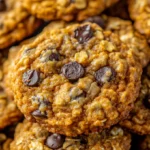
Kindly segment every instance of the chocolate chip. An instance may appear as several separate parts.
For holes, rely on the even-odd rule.
[[[75,0],[70,0],[70,3],[75,3]]]
[[[87,136],[82,135],[81,137],[80,135],[80,143],[83,144],[87,144],[88,142],[87,140]]]
[[[5,11],[6,9],[6,7],[5,0],[0,0],[0,11]]]
[[[59,53],[55,53],[50,51],[52,50],[48,50],[44,52],[40,57],[41,62],[55,61],[59,61],[60,60],[60,56]]]
[[[36,86],[38,83],[40,79],[40,75],[38,71],[34,70],[29,70],[23,74],[23,83],[28,86]]]
[[[146,96],[143,102],[146,108],[150,109],[150,95],[146,95]]]
[[[95,77],[96,79],[99,84],[102,85],[108,82],[109,82],[115,78],[116,74],[115,70],[112,68],[108,66],[107,66],[100,68],[97,72],[96,70]]]
[[[83,22],[89,22],[98,24],[101,28],[105,28],[105,21],[99,16],[92,16],[94,17],[90,17]]]
[[[64,65],[61,70],[63,75],[68,79],[71,80],[76,80],[82,77],[83,77],[84,73],[85,72],[83,66],[76,62],[71,62],[69,63]]]
[[[49,56],[49,60],[54,61],[59,61],[59,56],[60,58],[59,54],[55,53],[53,53]]]
[[[65,137],[62,135],[54,133],[55,134],[53,134],[48,137],[47,137],[46,141],[46,145],[50,148],[55,149],[61,148],[62,147],[65,140]]]
[[[47,114],[45,112],[43,113],[42,114],[40,110],[36,110],[32,112],[32,116],[40,118],[47,118]]]
[[[74,32],[74,38],[76,38],[80,44],[82,44],[86,42],[91,38],[92,38],[93,34],[93,31],[90,25],[85,25],[81,27],[78,27]]]

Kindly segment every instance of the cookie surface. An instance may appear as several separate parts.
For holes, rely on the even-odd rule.
[[[37,19],[34,17],[30,15],[29,15],[27,11],[21,7],[17,8],[4,12],[1,13],[0,24],[0,50],[1,50],[10,46],[22,40],[26,37],[30,36],[40,25],[41,24],[41,20]],[[34,29],[33,27],[34,25]]]
[[[6,95],[2,89],[0,89],[1,90],[0,93],[0,129],[2,129],[9,125],[10,125],[17,122],[21,119],[23,115],[21,113],[18,109],[16,105],[13,100],[9,100]]]
[[[28,120],[36,121],[43,125],[51,132],[63,134],[70,136],[75,136],[84,133],[86,134],[92,131],[99,131],[105,128],[109,128],[111,125],[115,124],[127,116],[131,109],[136,98],[137,98],[140,85],[141,67],[135,60],[131,50],[119,40],[118,36],[109,31],[103,31],[100,27],[95,24],[86,23],[81,25],[80,24],[72,25],[62,29],[58,29],[50,31],[41,38],[37,39],[31,44],[24,47],[20,50],[18,59],[16,60],[11,78],[16,103]]]
[[[148,43],[145,37],[138,33],[134,28],[131,21],[129,21],[114,17],[107,17],[107,19],[105,21],[105,29],[110,30],[115,33],[119,35],[121,41],[126,43],[128,46],[132,48],[133,52],[137,59],[144,68],[147,65],[150,60],[150,48]]]
[[[28,9],[32,14],[37,16],[39,18],[47,20],[53,20],[60,19],[68,21],[75,19],[76,19],[79,21],[83,20],[88,17],[99,14],[101,12],[106,8],[118,1],[119,0],[106,0],[108,1],[100,0],[24,0],[24,7]]]
[[[150,65],[148,65],[147,68],[145,68],[142,78],[142,85],[140,90],[140,94],[135,103],[134,109],[131,112],[129,116],[129,119],[127,119],[121,122],[120,124],[125,127],[136,133],[141,134],[150,134],[150,78]]]
[[[66,137],[62,135],[54,133],[50,133],[46,130],[36,123],[32,123],[25,121],[24,122],[19,124],[16,129],[15,136],[15,137],[12,143],[11,142],[10,150],[24,150],[22,149],[29,150],[33,149],[35,150],[37,149],[44,150],[60,149],[65,150],[94,150],[94,149],[98,150],[105,149],[103,150],[114,149],[125,150],[129,150],[130,148],[131,137],[129,133],[119,127],[114,127],[109,130],[105,131],[104,130],[101,134],[99,133],[91,134],[87,136],[84,135],[73,138],[69,137]]]
[[[149,0],[128,0],[129,6],[129,10],[131,18],[135,21],[135,25],[134,23],[136,29],[142,34],[144,34],[147,38],[149,43],[150,41],[150,23],[149,25],[150,19],[150,4]]]

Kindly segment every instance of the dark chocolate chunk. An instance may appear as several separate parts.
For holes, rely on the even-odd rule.
[[[98,24],[100,27],[104,29],[105,27],[105,23],[104,19],[103,19],[99,16],[92,16],[94,17],[90,17],[83,22],[89,22]]]
[[[146,96],[143,102],[146,108],[150,109],[150,95],[146,95]]]
[[[0,11],[5,11],[6,9],[6,7],[5,0],[0,0]]]
[[[55,149],[61,148],[62,147],[65,140],[65,137],[62,135],[54,133],[55,134],[53,134],[48,137],[47,137],[46,141],[46,145],[50,148]]]
[[[35,86],[39,83],[40,77],[40,75],[38,71],[34,70],[29,70],[23,74],[23,83],[28,86]]]
[[[43,113],[42,114],[40,110],[36,110],[32,112],[32,116],[40,118],[47,118],[47,114],[45,112]]]
[[[80,44],[82,44],[86,42],[90,39],[92,38],[93,34],[93,30],[90,25],[83,25],[85,26],[79,27],[74,31],[74,38],[76,38]]]
[[[77,80],[82,77],[83,77],[83,76],[85,72],[83,66],[76,62],[71,62],[69,63],[64,65],[61,70],[63,75],[68,79],[71,80]]]
[[[60,56],[59,55],[58,53],[51,53],[50,57],[49,55],[49,60],[54,61],[59,61]]]
[[[115,70],[112,68],[108,66],[107,66],[100,68],[97,72],[96,70],[95,77],[96,79],[99,84],[102,85],[108,82],[109,82],[115,78],[116,74]]]

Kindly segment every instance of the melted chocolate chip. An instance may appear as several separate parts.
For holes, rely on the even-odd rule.
[[[115,70],[112,68],[108,66],[107,66],[100,68],[97,72],[96,70],[95,77],[96,79],[99,84],[102,85],[108,82],[109,82],[115,78],[116,74]]]
[[[32,116],[40,118],[47,118],[47,114],[45,113],[41,113],[41,111],[40,110],[36,110],[32,112]]]
[[[68,79],[71,80],[77,80],[82,77],[83,77],[83,76],[85,72],[83,66],[76,62],[71,62],[69,63],[64,65],[61,70],[63,75]]]
[[[93,31],[90,25],[85,25],[81,27],[78,27],[74,32],[74,38],[76,38],[80,44],[82,44],[86,42],[91,38],[92,38],[93,34]]]
[[[76,1],[74,0],[70,0],[70,3],[74,3]]]
[[[23,74],[23,83],[28,86],[36,86],[38,83],[40,79],[40,75],[38,71],[34,70],[29,70]]]
[[[6,9],[6,7],[5,0],[0,0],[0,11],[5,11]]]
[[[90,17],[83,22],[88,22],[95,23],[101,27],[101,28],[105,28],[105,21],[99,16],[92,16],[94,17]]]
[[[62,147],[65,140],[65,137],[62,135],[58,134],[54,133],[56,134],[53,134],[48,137],[47,137],[46,141],[46,145],[50,148],[55,149],[61,148]]]
[[[144,100],[143,102],[146,108],[150,109],[150,95],[147,95]]]
[[[49,60],[54,61],[59,61],[59,56],[60,58],[59,54],[55,53],[51,53],[50,57],[49,55]]]

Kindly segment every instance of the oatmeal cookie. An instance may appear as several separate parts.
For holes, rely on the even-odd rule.
[[[19,110],[18,109],[16,105],[13,100],[8,99],[5,93],[1,87],[0,90],[0,129],[2,129],[6,127],[7,126],[19,121],[22,117],[23,116]]]
[[[150,134],[150,63],[145,69],[143,73],[142,80],[142,85],[140,91],[139,97],[137,99],[135,103],[134,109],[131,112],[128,119],[125,120],[120,123],[123,126],[127,128],[136,133],[141,134]]]
[[[147,38],[149,43],[150,41],[150,22],[149,24],[150,20],[150,1],[148,0],[128,0],[129,6],[129,10],[131,18],[135,21],[135,25],[134,23],[136,29],[142,34],[144,34]]]
[[[13,9],[9,11],[4,12],[0,14],[1,15],[0,22],[0,50],[1,50],[10,46],[17,42],[21,41],[22,40],[26,37],[27,37],[33,33],[40,25],[41,24],[41,20],[37,19],[33,16],[29,15],[27,11],[21,7],[19,8]]]
[[[124,150],[128,150],[130,149],[131,135],[126,131],[119,127],[114,127],[108,130],[106,130],[101,133],[93,133],[87,136],[83,135],[74,138],[70,137],[66,137],[62,135],[54,133],[51,133],[46,130],[36,123],[31,123],[26,121],[26,120],[22,123],[21,123],[17,126],[14,139],[10,146],[10,150],[32,150],[30,149],[37,150],[51,150],[55,149],[70,150],[102,150],[100,149],[106,150],[111,149]]]
[[[53,20],[60,19],[68,21],[75,19],[79,21],[83,20],[88,17],[99,14],[101,12],[106,8],[118,1],[118,0],[78,0],[24,0],[24,7],[34,15],[35,15],[39,18],[47,20]]]
[[[133,54],[129,47],[120,41],[118,36],[110,31],[103,31],[97,24],[85,23],[83,24],[75,24],[62,29],[56,29],[49,31],[47,31],[45,35],[38,38],[32,43],[23,47],[19,52],[18,59],[15,60],[11,78],[15,100],[18,106],[27,119],[31,121],[36,121],[45,127],[51,132],[63,134],[70,136],[75,136],[84,133],[86,134],[92,131],[99,131],[105,128],[108,128],[122,119],[126,117],[132,108],[134,102],[137,98],[140,86],[141,70],[141,65],[137,62],[136,62]]]

